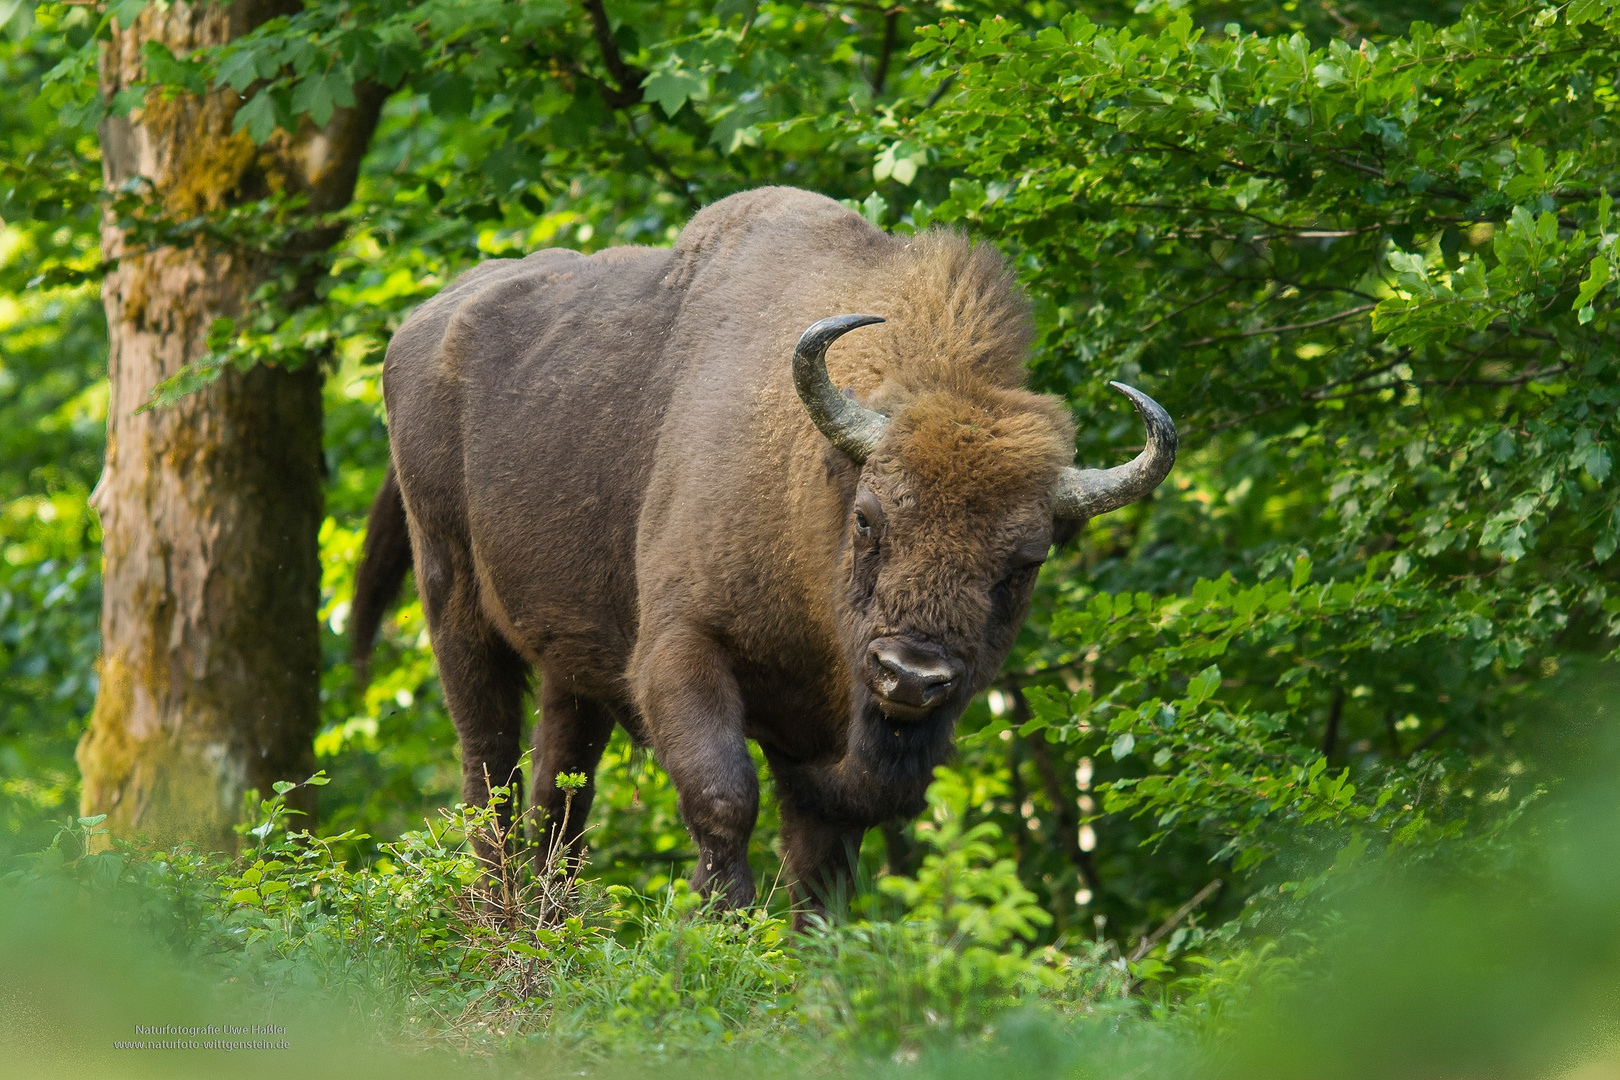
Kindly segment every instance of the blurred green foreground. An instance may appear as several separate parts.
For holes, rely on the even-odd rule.
[[[0,892],[0,1075],[38,1077],[613,1075],[736,1072],[773,1076],[849,1075],[1075,1077],[1620,1077],[1620,742],[1614,729],[1616,679],[1607,674],[1559,705],[1548,730],[1570,778],[1528,810],[1499,840],[1399,867],[1344,857],[1311,896],[1246,919],[1248,930],[1217,961],[1193,956],[1172,966],[1107,943],[1069,950],[1024,948],[1040,913],[968,823],[971,788],[942,769],[922,869],[854,901],[854,914],[821,932],[797,938],[771,913],[715,914],[678,884],[655,897],[542,877],[509,900],[477,893],[478,875],[458,840],[479,823],[458,819],[403,839],[373,868],[353,872],[318,842],[289,837],[279,795],[259,805],[261,821],[235,860],[119,848],[82,855],[92,823],[65,830],[48,851],[13,860]],[[204,1044],[223,1039],[270,1041],[271,1048],[223,1049]],[[166,1049],[120,1045],[166,1038]]]

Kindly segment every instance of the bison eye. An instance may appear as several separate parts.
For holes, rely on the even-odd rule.
[[[885,524],[884,512],[876,497],[869,491],[862,490],[857,495],[852,508],[856,534],[861,540],[870,544],[875,543]]]
[[[1036,575],[1045,560],[1033,560],[1020,563],[1010,568],[1001,583],[1004,587],[1017,588],[1024,586]]]

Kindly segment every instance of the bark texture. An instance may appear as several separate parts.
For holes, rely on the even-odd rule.
[[[336,240],[336,229],[311,227],[271,254],[210,240],[183,247],[140,247],[109,213],[103,224],[103,253],[113,266],[102,288],[109,329],[111,394],[106,465],[93,499],[104,533],[101,683],[95,710],[78,750],[85,814],[106,814],[113,833],[229,850],[243,792],[312,773],[320,667],[318,530],[322,515],[320,370],[314,361],[294,371],[264,366],[230,374],[173,406],[140,412],[156,386],[203,356],[213,320],[246,315],[252,293],[268,278]],[[113,190],[139,178],[154,210],[175,221],[213,213],[278,192],[306,194],[316,214],[347,203],[384,94],[376,88],[359,88],[356,107],[339,111],[325,128],[278,135],[262,147],[230,129],[241,98],[229,89],[201,96],[149,94],[142,110],[106,121],[101,132],[106,183]],[[151,6],[102,48],[102,90],[107,97],[142,79],[143,45],[159,40],[178,56],[236,38],[287,7],[250,0],[233,4]]]

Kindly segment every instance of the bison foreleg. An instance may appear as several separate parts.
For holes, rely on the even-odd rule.
[[[854,870],[865,829],[830,819],[823,810],[814,806],[816,799],[801,769],[772,755],[770,762],[776,781],[781,824],[780,835],[783,858],[793,901],[795,930],[805,930],[812,916],[826,917],[829,911],[843,913],[854,890]]]
[[[752,903],[757,891],[747,859],[748,842],[757,817],[759,793],[757,772],[747,746],[741,697],[727,659],[717,646],[697,633],[668,633],[650,647],[639,651],[632,671],[638,702],[651,733],[656,754],[677,788],[679,810],[698,847],[698,863],[691,882],[698,891],[718,896],[727,906],[740,907]]]

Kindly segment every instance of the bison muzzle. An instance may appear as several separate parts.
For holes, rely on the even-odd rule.
[[[802,912],[845,882],[865,830],[919,812],[933,769],[948,756],[955,721],[1006,659],[1048,550],[1090,518],[1148,495],[1170,470],[1177,442],[1173,422],[1147,395],[1117,383],[1147,424],[1146,448],[1130,463],[1098,471],[1073,468],[1073,425],[1060,401],[1023,389],[1029,310],[996,252],[945,230],[891,237],[831,200],[794,189],[765,188],[726,198],[694,216],[672,249],[616,248],[587,257],[561,249],[477,265],[416,311],[391,340],[383,372],[393,467],[374,504],[350,620],[357,667],[362,670],[385,607],[414,566],[449,709],[461,742],[467,802],[484,804],[491,785],[517,784],[528,675],[540,672],[532,802],[558,841],[576,843],[593,787],[576,796],[564,838],[559,772],[594,773],[615,723],[652,750],[671,778],[699,854],[694,884],[739,906],[756,896],[747,856],[760,788],[747,740],[757,741],[777,782],[783,857]]]

